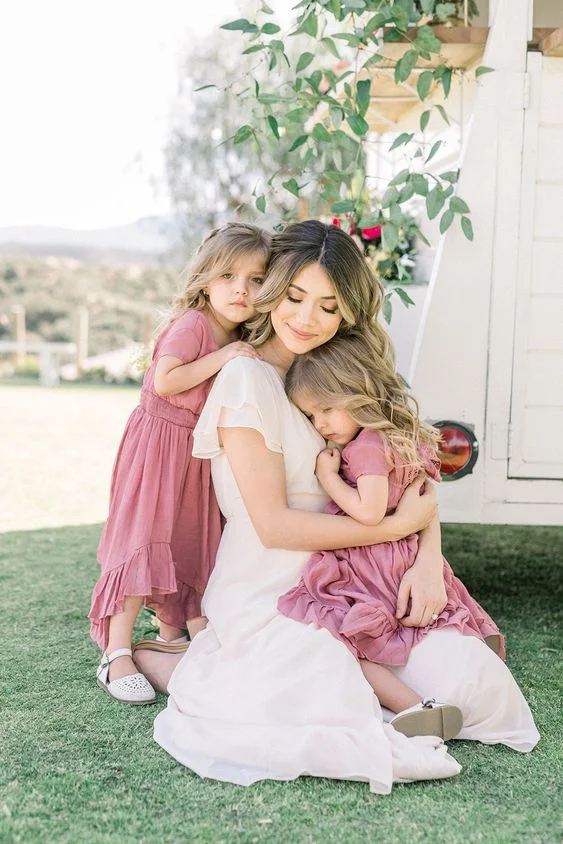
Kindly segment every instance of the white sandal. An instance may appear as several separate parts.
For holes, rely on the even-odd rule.
[[[461,730],[463,725],[463,717],[461,711],[458,707],[451,704],[437,702],[432,698],[425,698],[422,702],[398,713],[389,723],[399,732],[409,737],[424,735],[431,735],[440,737],[445,741],[455,738]]]
[[[139,673],[128,675],[112,681],[108,681],[110,664],[117,658],[123,656],[132,656],[132,650],[128,648],[115,649],[111,654],[104,653],[96,673],[98,687],[102,688],[114,701],[134,705],[144,705],[156,702],[156,692],[143,674]]]

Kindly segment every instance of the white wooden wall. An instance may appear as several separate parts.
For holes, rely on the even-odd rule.
[[[518,478],[563,478],[563,58],[543,58],[538,52],[528,55],[529,106],[526,112],[523,153],[520,243],[511,417],[512,439],[508,476]]]

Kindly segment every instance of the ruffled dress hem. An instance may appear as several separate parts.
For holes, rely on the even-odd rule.
[[[201,594],[191,586],[178,580],[175,573],[176,567],[169,542],[162,541],[150,543],[135,550],[123,564],[108,571],[99,578],[94,590],[90,615],[90,635],[103,651],[107,646],[109,634],[109,621],[112,616],[123,612],[125,596],[140,596],[144,598],[144,604],[157,612],[160,620],[183,629],[187,618],[199,616],[201,609]]]

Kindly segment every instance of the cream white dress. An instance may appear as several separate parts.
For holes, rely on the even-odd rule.
[[[250,427],[261,433],[269,450],[283,454],[289,506],[320,512],[327,501],[313,474],[316,456],[325,443],[301,413],[287,400],[280,376],[270,364],[242,357],[229,362],[218,375],[194,433],[194,456],[212,460],[212,477],[218,501],[226,520],[216,563],[203,598],[203,611],[210,621],[206,629],[199,633],[170,678],[168,707],[155,718],[154,738],[172,756],[201,776],[247,785],[262,779],[290,780],[302,775],[368,781],[372,792],[389,793],[393,782],[448,777],[459,773],[460,767],[439,739],[432,737],[408,739],[383,722],[380,706],[353,655],[327,631],[286,618],[275,609],[278,597],[297,583],[309,553],[264,548],[255,532],[218,439],[218,427]]]

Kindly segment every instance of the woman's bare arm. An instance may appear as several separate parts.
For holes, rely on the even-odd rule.
[[[326,550],[372,544],[395,540],[421,530],[431,522],[436,512],[436,498],[432,489],[420,496],[420,491],[423,481],[417,482],[405,493],[395,513],[374,526],[365,526],[349,517],[292,509],[288,506],[283,455],[269,451],[260,432],[249,428],[220,428],[222,443],[236,482],[257,534],[265,547],[307,551]]]

